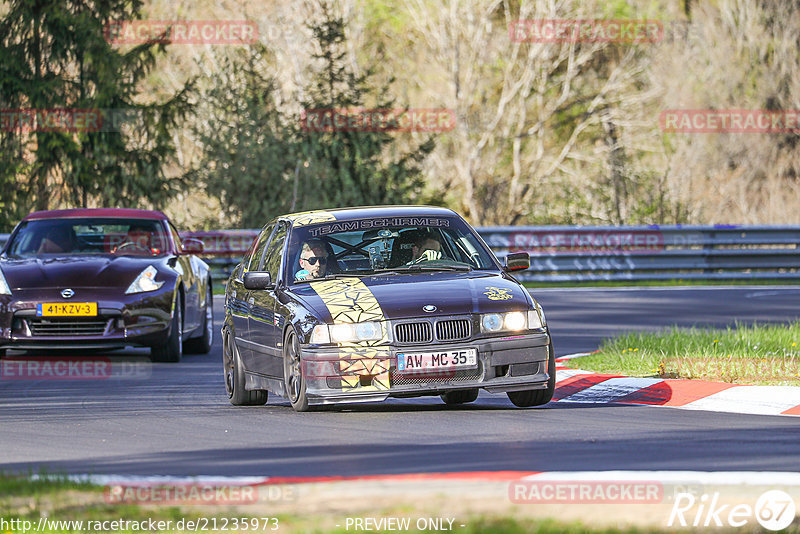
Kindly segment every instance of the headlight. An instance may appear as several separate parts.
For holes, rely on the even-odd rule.
[[[311,344],[343,343],[376,340],[382,339],[383,335],[383,331],[381,323],[377,322],[363,322],[359,323],[330,325],[319,325],[315,326],[312,332],[310,340]]]
[[[506,331],[520,331],[528,329],[537,329],[542,327],[539,317],[536,310],[531,310],[526,313],[518,311],[503,313],[495,313],[483,314],[481,317],[481,329],[483,333],[494,333]]]
[[[521,330],[526,329],[527,325],[527,319],[525,314],[521,312],[511,312],[506,314],[505,313],[504,326],[507,330],[517,331]]]
[[[540,308],[528,311],[528,323],[530,329],[538,329],[543,328],[546,323],[542,320],[543,314],[541,316],[539,312]]]
[[[503,319],[502,314],[486,314],[482,316],[481,323],[482,330],[485,332],[496,332],[502,330],[503,324]]]
[[[7,282],[2,271],[2,269],[0,269],[0,295],[11,295],[10,287],[9,287]]]
[[[156,281],[155,278],[157,274],[157,271],[154,266],[150,265],[142,271],[128,288],[125,293],[128,294],[133,294],[143,292],[155,291],[161,287],[164,283],[164,281]]]
[[[546,317],[543,309],[539,304],[538,302],[535,302],[535,305],[541,319],[541,323],[543,327],[547,327]]]
[[[491,313],[482,315],[481,320],[481,328],[484,333],[492,333],[504,331],[519,331],[527,328],[527,318],[525,313],[517,311],[513,312],[501,313]]]
[[[326,344],[330,343],[330,336],[329,331],[327,325],[316,325],[312,331],[310,339],[310,344]]]

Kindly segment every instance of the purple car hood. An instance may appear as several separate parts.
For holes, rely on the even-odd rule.
[[[65,256],[6,259],[0,262],[0,267],[12,291],[16,289],[95,287],[128,286],[144,268],[159,261],[151,257],[109,256]]]

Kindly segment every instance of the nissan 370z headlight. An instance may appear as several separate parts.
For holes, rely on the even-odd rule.
[[[142,271],[128,288],[125,293],[127,294],[131,294],[154,291],[160,288],[164,283],[164,281],[156,281],[155,278],[157,274],[157,270],[154,266],[150,265]]]
[[[383,330],[380,322],[361,322],[359,323],[353,323],[330,325],[319,325],[315,326],[312,332],[310,340],[312,344],[342,343],[379,340],[383,338]]]

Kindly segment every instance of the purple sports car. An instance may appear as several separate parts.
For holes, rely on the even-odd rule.
[[[178,362],[184,352],[208,353],[213,339],[212,287],[208,265],[193,254],[202,253],[203,242],[193,239],[181,240],[173,224],[162,212],[130,209],[72,209],[36,212],[26,216],[14,230],[0,256],[0,357],[9,349],[38,350],[61,349],[114,349],[129,346],[151,348],[152,361]]]

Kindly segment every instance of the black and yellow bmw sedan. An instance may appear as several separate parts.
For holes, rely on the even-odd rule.
[[[509,254],[502,265],[470,225],[456,213],[445,208],[417,206],[390,207],[382,206],[299,213],[279,217],[267,224],[230,277],[226,292],[226,315],[222,332],[225,387],[233,405],[266,404],[269,392],[287,397],[296,412],[320,405],[384,400],[390,397],[440,396],[448,405],[476,401],[480,388],[491,393],[505,393],[519,407],[542,405],[552,398],[555,382],[555,361],[549,332],[542,308],[509,272],[530,267],[527,253]]]

